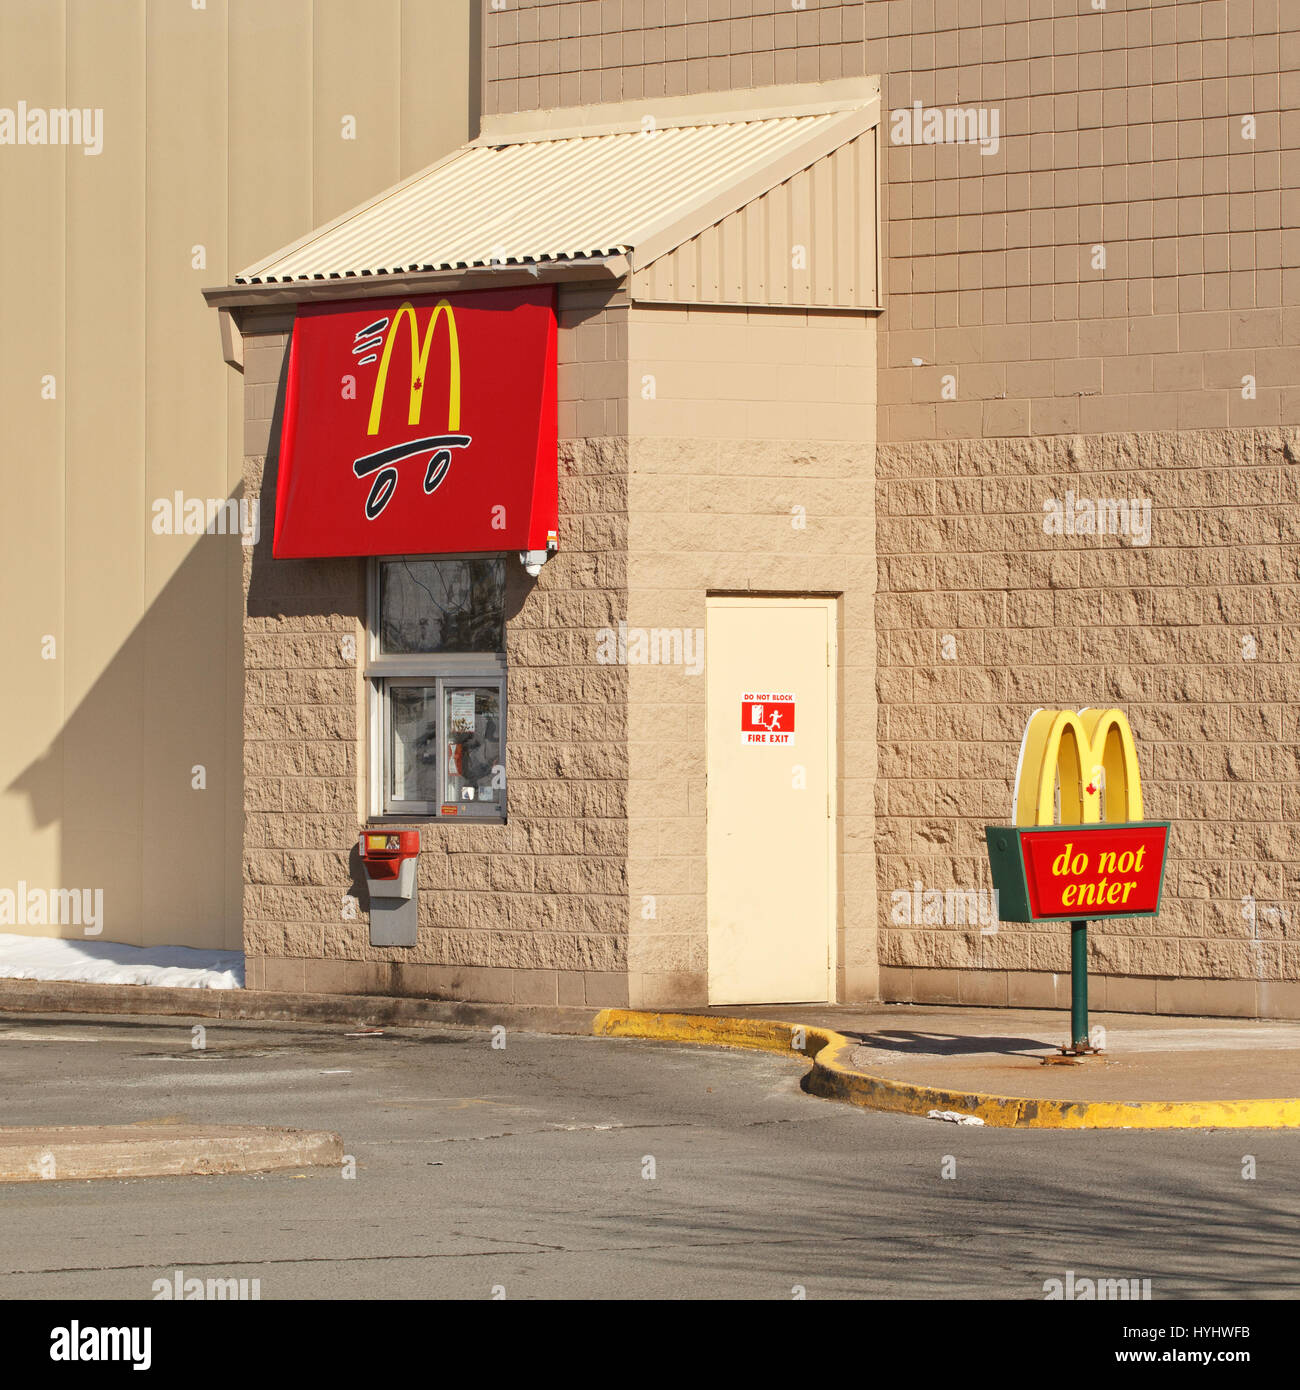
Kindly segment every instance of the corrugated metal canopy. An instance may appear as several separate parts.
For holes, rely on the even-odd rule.
[[[604,132],[472,144],[238,274],[236,284],[258,284],[473,268],[494,264],[537,264],[647,251],[659,255],[724,215],[727,190],[761,191],[862,130],[842,110]]]

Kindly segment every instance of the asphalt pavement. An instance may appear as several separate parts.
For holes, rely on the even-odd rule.
[[[198,1036],[186,1020],[0,1014],[0,1124],[262,1124],[339,1131],[351,1163],[268,1174],[0,1184],[0,1298],[151,1299],[159,1279],[257,1279],[260,1298],[1043,1298],[1048,1281],[1067,1277],[1150,1279],[1152,1298],[1296,1298],[1300,1135],[1293,1131],[1026,1131],[971,1127],[817,1100],[800,1090],[801,1064],[775,1055],[631,1040],[426,1027],[351,1038],[349,1025],[211,1024]]]

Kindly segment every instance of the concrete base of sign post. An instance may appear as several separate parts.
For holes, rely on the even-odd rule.
[[[1041,1065],[1069,1065],[1074,1066],[1088,1064],[1095,1066],[1104,1066],[1109,1064],[1109,1060],[1105,1054],[1096,1048],[1081,1052],[1068,1051],[1064,1047],[1057,1053],[1044,1055],[1040,1059]]]

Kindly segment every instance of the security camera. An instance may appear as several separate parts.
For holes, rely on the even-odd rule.
[[[547,550],[531,550],[518,553],[520,561],[528,575],[535,578],[539,575],[543,566],[549,557],[551,552]]]

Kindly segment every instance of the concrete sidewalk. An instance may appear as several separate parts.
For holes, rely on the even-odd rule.
[[[1068,1040],[1070,1016],[1062,1011],[911,1005],[797,1006],[720,1008],[700,1012],[708,1016],[771,1019],[830,1028],[853,1041],[853,1066],[874,1075],[915,1085],[1022,1098],[1086,1102],[1175,1102],[1273,1099],[1300,1096],[1300,1023],[1272,1021],[1101,1013],[1090,1014],[1090,1025],[1104,1029],[1104,1054],[1077,1064],[1044,1065],[1040,1058],[1058,1053],[1057,1045]]]

